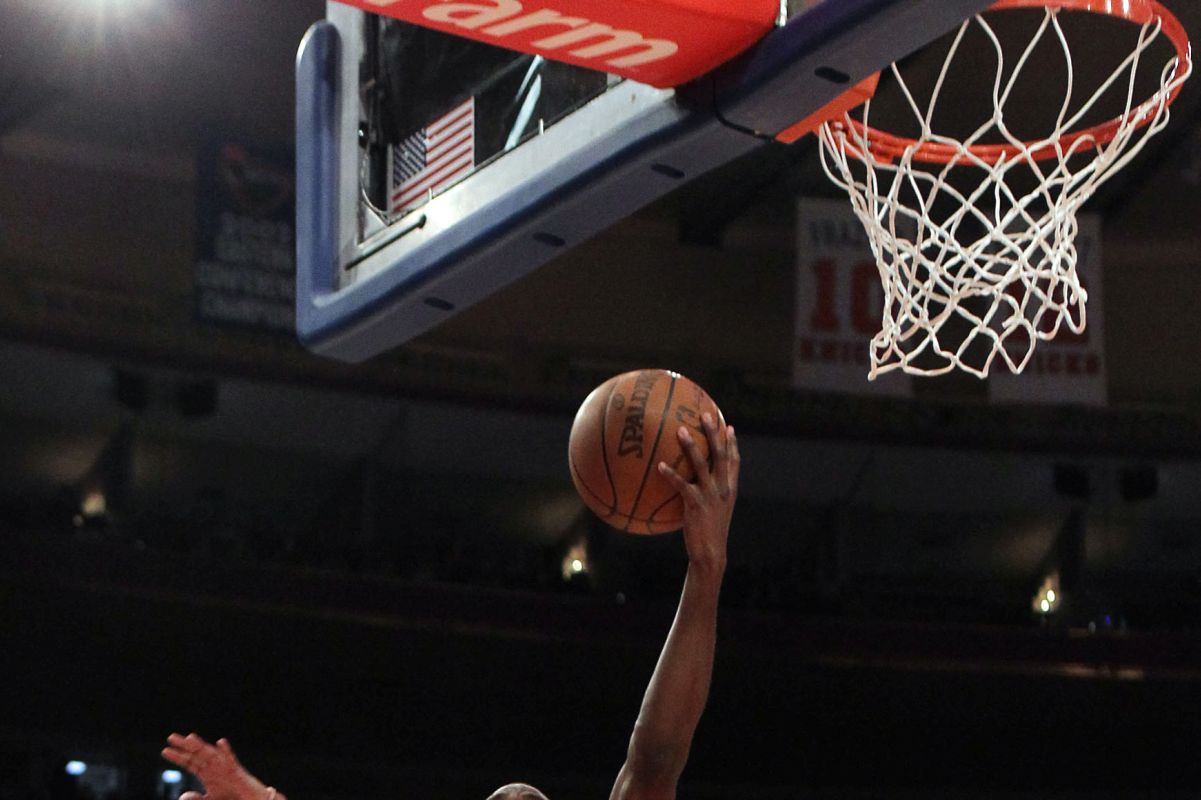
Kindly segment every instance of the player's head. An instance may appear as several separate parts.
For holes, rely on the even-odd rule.
[[[512,783],[501,787],[496,790],[489,796],[487,800],[548,800],[544,794],[537,789],[527,784],[521,783]]]

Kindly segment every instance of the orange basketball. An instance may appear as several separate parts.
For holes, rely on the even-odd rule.
[[[720,424],[725,424],[720,411],[704,389],[680,374],[660,369],[646,369],[616,375],[592,391],[579,408],[572,427],[569,444],[569,464],[574,485],[587,506],[609,525],[630,533],[655,534],[677,530],[683,525],[683,503],[675,488],[658,472],[658,462],[665,461],[689,481],[695,477],[690,461],[680,447],[676,434],[680,424],[689,427],[705,460],[709,456],[708,441],[701,424],[701,415],[709,411]]]

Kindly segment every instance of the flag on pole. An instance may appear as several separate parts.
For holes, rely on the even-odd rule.
[[[396,214],[418,206],[432,193],[436,193],[471,173],[475,165],[475,151],[474,98],[469,98],[449,112],[414,133],[391,150],[390,212]]]

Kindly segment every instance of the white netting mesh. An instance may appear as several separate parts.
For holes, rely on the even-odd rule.
[[[960,369],[984,378],[998,355],[1014,374],[1023,371],[1038,340],[1052,339],[1063,326],[1078,334],[1084,330],[1086,292],[1076,273],[1077,212],[1104,181],[1128,163],[1169,120],[1169,102],[1192,71],[1191,59],[1173,55],[1159,72],[1157,92],[1141,103],[1135,92],[1136,80],[1152,45],[1165,38],[1158,18],[1142,26],[1134,50],[1084,102],[1074,102],[1072,52],[1057,9],[1047,8],[1031,42],[1007,73],[998,33],[982,14],[965,22],[954,38],[925,109],[920,107],[896,64],[891,70],[921,132],[911,140],[897,140],[868,127],[873,103],[819,128],[823,165],[830,178],[849,193],[855,211],[867,231],[884,286],[883,327],[870,343],[870,378],[897,369],[913,374],[934,375]],[[964,138],[936,134],[932,120],[955,56],[972,25],[984,33],[996,51],[997,68],[992,87],[992,116]],[[1035,141],[1022,141],[1005,121],[1006,108],[1026,101],[1014,94],[1033,53],[1046,39],[1061,47],[1067,67],[1066,89],[1051,131]],[[1124,93],[1125,109],[1112,125],[1081,129],[1103,94]]]

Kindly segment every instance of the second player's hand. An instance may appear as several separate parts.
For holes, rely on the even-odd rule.
[[[205,793],[187,792],[180,796],[180,800],[286,800],[282,794],[266,786],[241,765],[227,740],[223,738],[213,745],[194,733],[184,736],[173,732],[168,737],[168,746],[161,751],[164,758],[190,772],[204,784]]]
[[[691,484],[663,461],[657,467],[661,474],[675,486],[684,503],[684,538],[690,564],[724,571],[729,526],[737,494],[740,460],[736,436],[733,427],[722,424],[711,414],[705,412],[702,416],[702,425],[708,440],[711,463],[707,463],[688,428],[681,425],[676,432],[679,442],[692,465],[697,478]]]

